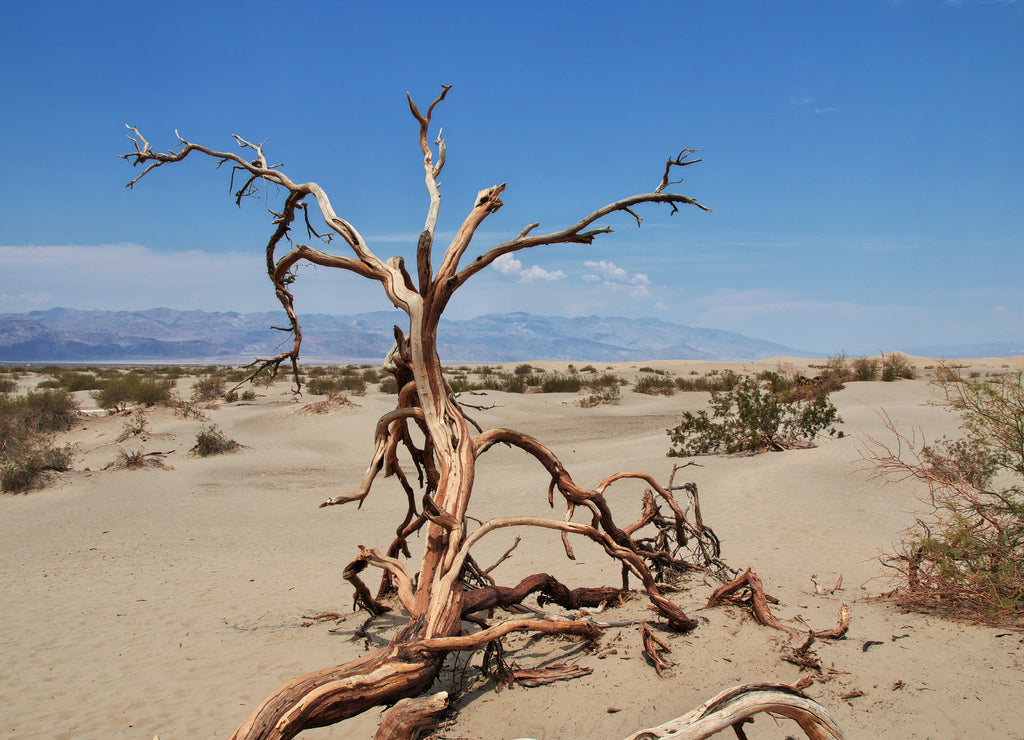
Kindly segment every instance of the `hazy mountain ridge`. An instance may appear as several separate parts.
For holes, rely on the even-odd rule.
[[[59,308],[18,314],[0,314],[0,362],[75,362],[188,361],[249,362],[254,356],[275,354],[289,336],[270,327],[288,324],[282,313],[253,313],[185,311],[164,308],[127,312]],[[544,360],[635,361],[657,359],[746,360],[789,354],[807,354],[784,346],[730,332],[689,327],[651,318],[631,319],[608,317],[561,317],[514,313],[485,315],[468,320],[442,320],[438,333],[438,348],[444,362]],[[309,361],[382,360],[393,343],[392,325],[402,325],[402,313],[382,311],[348,316],[309,314],[302,317],[304,357]]]

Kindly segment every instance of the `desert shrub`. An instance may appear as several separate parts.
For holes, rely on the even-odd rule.
[[[68,430],[77,418],[79,407],[77,400],[63,389],[55,389],[31,392],[23,396],[12,399],[14,412],[21,415],[23,425],[32,432],[48,433]]]
[[[612,373],[603,373],[604,374],[590,376],[584,381],[584,385],[587,389],[598,392],[614,388],[617,396],[621,395],[618,392],[621,385],[627,382],[622,378]]]
[[[674,380],[670,377],[660,374],[645,374],[640,376],[633,386],[633,390],[638,393],[649,395],[657,395],[672,396],[676,391],[676,386]]]
[[[198,402],[208,402],[221,398],[224,392],[224,388],[225,380],[223,376],[218,374],[209,374],[200,378],[193,384],[191,396],[192,400]]]
[[[866,357],[857,357],[852,360],[852,379],[859,381],[873,381],[878,379],[879,375],[879,363],[876,358]]]
[[[915,371],[907,356],[899,352],[894,352],[887,355],[883,354],[882,363],[882,381],[890,382],[900,379],[912,379],[916,377]]]
[[[546,374],[541,381],[540,388],[543,393],[574,393],[579,392],[583,383],[578,374],[570,375],[558,373]]]
[[[991,379],[964,377],[959,369],[938,367],[935,382],[944,394],[944,403],[960,415],[963,438],[926,445],[906,459],[875,441],[875,451],[867,456],[885,477],[903,479],[911,475],[926,484],[933,513],[920,519],[916,528],[908,532],[896,553],[885,562],[899,572],[898,600],[907,608],[944,611],[955,616],[996,623],[1024,624],[1024,372],[1019,371]],[[913,443],[890,426],[899,439],[898,450],[914,449]]]
[[[512,393],[525,393],[527,386],[524,377],[520,375],[511,375],[506,377],[502,389],[507,392]]]
[[[841,352],[836,355],[829,357],[819,377],[838,383],[840,387],[847,381],[851,379],[853,375],[850,362],[845,352]]]
[[[174,413],[184,419],[206,420],[208,418],[205,411],[201,405],[189,400],[176,399],[172,402],[172,406]]]
[[[0,394],[8,394],[14,392],[17,388],[17,383],[15,379],[10,377],[0,377]]]
[[[831,436],[837,432],[833,425],[842,421],[824,391],[810,400],[800,400],[782,393],[773,392],[768,381],[745,377],[730,391],[712,391],[709,407],[711,411],[685,412],[679,425],[667,431],[672,441],[668,456],[690,456],[720,452],[731,453],[786,449],[801,444],[810,444],[817,435],[827,428]]]
[[[597,371],[596,367],[592,364],[588,364],[580,369],[580,372],[587,373],[596,373]]]
[[[203,457],[234,452],[241,447],[240,443],[227,437],[218,426],[212,424],[203,428],[196,436],[196,443],[191,452],[198,456]]]
[[[170,405],[172,401],[173,380],[144,377],[133,371],[112,377],[105,382],[102,388],[92,394],[100,407],[109,411],[121,411],[133,404],[140,404],[145,406]]]
[[[84,372],[72,370],[61,370],[53,377],[37,384],[37,388],[61,388],[69,392],[88,390],[99,390],[103,385],[104,381],[90,372]]]
[[[6,493],[22,493],[30,490],[40,484],[44,477],[44,471],[39,460],[34,455],[14,460],[4,465],[0,471],[0,490]]]
[[[392,394],[396,394],[398,391],[396,378],[390,375],[388,375],[381,380],[378,386],[378,390],[383,393]]]
[[[620,384],[617,382],[611,385],[601,386],[593,388],[593,392],[579,400],[579,405],[584,408],[589,408],[601,405],[610,405],[619,404],[621,397]]]
[[[148,421],[142,409],[136,409],[129,418],[125,420],[120,433],[116,440],[119,443],[136,436],[140,436],[145,437],[148,432]]]
[[[531,365],[526,363],[524,363],[516,366],[514,370],[514,374],[518,376],[525,376],[529,375],[533,373],[533,369]]]
[[[242,392],[240,396],[240,400],[245,401],[250,401],[255,400],[257,396],[255,390],[248,388]]]
[[[691,392],[698,391],[708,392],[713,391],[729,391],[736,387],[740,380],[740,375],[731,370],[727,370],[719,375],[716,371],[709,372],[707,375],[695,378],[676,377],[674,382],[678,390]]]

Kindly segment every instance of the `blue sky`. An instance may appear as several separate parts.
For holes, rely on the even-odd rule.
[[[473,278],[449,307],[452,318],[518,310],[541,314],[653,316],[683,324],[731,330],[809,351],[862,353],[927,345],[1024,339],[1024,1],[698,2],[646,3],[488,3],[208,2],[5,3],[0,38],[0,200],[0,313],[49,308],[272,310],[277,306],[261,266],[275,194],[234,207],[226,172],[198,159],[154,172],[131,191],[122,188],[137,172],[115,155],[129,150],[124,124],[136,125],[158,150],[175,145],[174,129],[190,140],[230,150],[233,133],[258,141],[293,179],[318,181],[379,256],[412,255],[427,203],[414,122],[403,99],[407,90],[425,107],[446,83],[455,86],[435,115],[449,146],[438,235],[454,232],[480,189],[505,181],[504,208],[488,219],[475,240],[478,252],[535,222],[552,231],[617,198],[655,188],[665,159],[686,145],[704,150],[675,191],[695,197],[714,211],[646,209],[640,230],[626,217],[609,221],[615,230],[588,247],[560,246],[523,252]],[[355,276],[304,268],[295,287],[299,312],[355,313],[390,308],[379,286]]]

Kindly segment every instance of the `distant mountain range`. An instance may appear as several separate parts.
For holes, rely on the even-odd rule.
[[[164,308],[127,312],[57,308],[16,314],[0,314],[0,362],[86,363],[91,362],[204,362],[225,364],[251,361],[254,357],[272,355],[288,335],[271,327],[286,325],[283,314],[185,311]],[[442,320],[438,333],[438,350],[444,362],[507,362],[527,360],[636,361],[660,359],[753,360],[782,355],[808,356],[808,352],[730,332],[682,326],[652,318],[558,317],[515,313],[487,315],[468,320]],[[342,316],[315,314],[302,316],[303,352],[306,362],[380,361],[393,344],[392,325],[402,326],[403,314],[394,311]]]

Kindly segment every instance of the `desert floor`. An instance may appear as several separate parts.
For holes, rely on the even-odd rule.
[[[321,501],[354,488],[371,456],[374,423],[394,402],[376,391],[323,415],[299,413],[313,398],[294,400],[282,381],[249,402],[225,404],[207,414],[225,433],[246,446],[235,454],[203,459],[187,455],[202,421],[184,420],[165,408],[148,411],[150,437],[115,443],[126,417],[89,416],[66,436],[79,448],[75,468],[41,491],[0,498],[0,736],[52,738],[226,738],[270,690],[296,675],[355,657],[366,645],[352,636],[364,617],[309,625],[306,616],[326,611],[351,611],[351,590],[340,574],[361,545],[386,546],[406,504],[393,480],[380,481],[363,507],[317,508]],[[844,420],[844,438],[823,440],[812,449],[749,456],[703,457],[677,475],[698,484],[704,518],[722,539],[724,559],[736,568],[752,567],[779,602],[777,614],[821,629],[835,625],[840,603],[849,603],[853,620],[846,640],[815,645],[830,680],[813,684],[806,692],[827,706],[849,737],[1020,737],[1024,723],[1024,641],[1020,632],[951,622],[935,616],[905,613],[880,595],[892,588],[878,559],[925,508],[911,482],[883,484],[860,458],[866,437],[888,440],[879,412],[930,439],[957,434],[957,418],[937,405],[935,387],[921,380],[849,384],[832,397]],[[703,624],[688,636],[661,633],[675,666],[661,678],[645,660],[636,627],[610,628],[602,639],[604,656],[581,652],[573,641],[512,639],[513,659],[523,668],[566,660],[594,669],[587,677],[537,688],[494,691],[453,659],[437,688],[464,689],[455,721],[438,730],[437,737],[613,740],[680,715],[729,686],[753,682],[795,683],[804,674],[779,658],[787,636],[756,624],[737,608],[700,609],[713,587],[695,578],[675,598]],[[624,389],[620,405],[578,408],[575,395],[486,393],[470,402],[494,407],[471,414],[483,425],[513,427],[541,439],[555,451],[579,484],[590,485],[617,471],[647,471],[666,482],[672,467],[665,429],[676,424],[682,410],[704,407],[707,393],[649,397]],[[523,454],[497,447],[481,458],[471,513],[480,520],[522,512],[548,516],[545,473]],[[577,561],[567,561],[556,533],[522,530],[523,542],[494,574],[502,584],[545,570],[573,586],[618,585],[619,572],[597,548],[576,544]],[[374,711],[303,738],[371,738],[381,714]],[[164,452],[163,466],[134,470],[105,469],[122,448]],[[712,367],[755,370],[804,361],[785,358],[744,364],[650,363],[682,375]],[[641,486],[622,482],[609,491],[627,522],[639,512]],[[781,737],[798,729],[763,716],[747,729],[749,737]],[[487,565],[509,548],[515,532],[482,542],[476,559]],[[650,613],[639,597],[599,618],[624,621]],[[982,373],[1024,364],[1017,359],[965,361]],[[384,640],[399,618],[381,619],[370,630],[370,642]],[[829,587],[842,576],[842,589],[816,596],[810,577]],[[616,365],[617,373],[635,377],[636,365]]]

